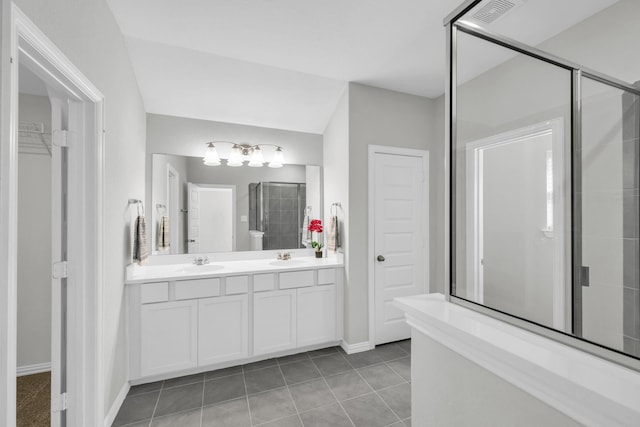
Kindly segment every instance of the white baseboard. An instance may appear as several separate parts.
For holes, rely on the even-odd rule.
[[[367,351],[375,348],[375,345],[372,345],[369,341],[352,344],[350,344],[343,340],[340,345],[347,354],[352,354]]]
[[[105,416],[104,423],[104,427],[111,427],[131,387],[128,381],[126,381],[117,396],[111,407]]]
[[[51,362],[46,362],[48,363],[44,363],[17,367],[16,376],[22,376],[29,375],[51,371]]]

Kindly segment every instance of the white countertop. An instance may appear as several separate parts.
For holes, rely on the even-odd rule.
[[[441,293],[394,299],[395,305],[405,312],[407,321],[413,328],[529,393],[581,423],[588,426],[640,426],[640,373],[596,356],[461,306],[446,301]]]
[[[199,266],[191,263],[139,265],[131,264],[127,267],[125,284],[133,284],[158,281],[177,280],[247,274],[267,273],[272,272],[316,269],[320,268],[343,267],[343,257],[341,253],[324,258],[306,257],[294,257],[286,261],[279,261],[274,258],[227,260],[217,261],[215,255],[209,257],[211,263]]]

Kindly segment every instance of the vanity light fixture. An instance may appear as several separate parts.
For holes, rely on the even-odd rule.
[[[272,158],[266,165],[271,168],[281,168],[284,164],[284,153],[282,147],[272,144],[259,144],[253,145],[245,144],[241,144],[225,141],[213,141],[207,143],[207,148],[203,160],[204,164],[208,166],[218,166],[222,164],[221,159],[216,149],[214,144],[218,145],[222,143],[232,145],[230,153],[226,163],[228,166],[235,167],[243,166],[247,160],[249,167],[263,167],[265,162],[262,152],[262,147],[268,146],[275,148]]]
[[[203,161],[206,166],[217,166],[222,165],[218,154],[213,142],[209,142]]]

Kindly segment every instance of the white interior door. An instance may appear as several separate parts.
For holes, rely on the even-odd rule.
[[[200,247],[199,243],[200,239],[200,200],[199,187],[192,183],[188,183],[188,246],[187,244],[188,253],[196,253],[200,252]]]
[[[427,191],[427,167],[426,152],[421,155],[390,154],[382,152],[374,152],[372,168],[373,199],[374,277],[374,298],[375,344],[379,344],[409,338],[410,330],[404,319],[403,313],[392,305],[393,298],[421,294],[427,291],[428,254],[427,243],[428,226]]]

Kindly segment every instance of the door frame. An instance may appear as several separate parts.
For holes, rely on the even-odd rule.
[[[179,214],[180,210],[180,175],[176,168],[169,163],[166,164],[167,191],[167,196],[166,211],[169,218],[169,237],[170,243],[169,254],[178,254],[183,252],[179,250],[179,236],[180,218]],[[153,224],[158,224],[162,217],[161,215],[156,222],[155,220]],[[157,214],[157,210],[153,212]],[[156,242],[156,247],[158,246]]]
[[[564,267],[565,236],[564,175],[564,119],[560,117],[555,119],[517,129],[504,132],[474,141],[466,145],[466,196],[467,212],[471,206],[473,214],[466,217],[466,230],[472,230],[466,234],[466,255],[467,297],[471,297],[476,302],[483,304],[483,282],[481,273],[482,267],[479,260],[483,252],[481,223],[483,219],[480,210],[481,194],[480,187],[482,182],[479,151],[483,149],[504,145],[544,134],[550,133],[552,140],[553,176],[561,178],[553,180],[554,203],[553,222],[553,230],[540,229],[548,238],[551,234],[560,237],[554,239],[553,282],[553,327],[565,331],[566,321],[565,292],[564,285],[565,272]]]
[[[422,209],[427,227],[424,227],[422,237],[425,257],[427,261],[424,266],[423,273],[423,283],[426,293],[430,291],[429,277],[430,273],[430,259],[429,234],[430,230],[429,171],[429,150],[424,150],[389,146],[373,145],[368,145],[368,152],[368,272],[368,290],[369,348],[375,348],[375,236],[375,217],[374,213],[375,205],[375,185],[374,162],[376,154],[384,154],[417,157],[422,159],[423,171],[423,204]]]
[[[68,233],[69,256],[68,275],[69,290],[68,305],[68,356],[72,359],[74,368],[67,371],[68,410],[66,414],[67,426],[100,425],[104,423],[104,394],[102,314],[104,219],[104,96],[18,7],[9,0],[2,0],[2,50],[0,67],[2,71],[0,106],[0,247],[0,415],[0,425],[14,426],[16,421],[16,362],[17,218],[17,196],[18,58],[24,59],[45,83],[69,97],[77,106],[70,111],[69,124],[78,124],[81,134],[70,137],[68,202],[70,227]]]

